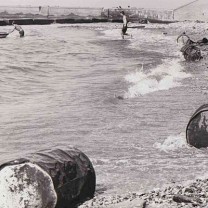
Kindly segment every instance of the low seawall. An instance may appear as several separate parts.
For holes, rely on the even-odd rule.
[[[86,23],[93,23],[104,22],[108,22],[108,19],[100,19],[96,18],[88,19],[82,19],[64,18],[53,18],[55,19],[43,18],[32,19],[28,18],[23,18],[19,19],[8,19],[0,20],[0,26],[12,25],[13,20],[16,24],[23,25],[46,25],[55,23],[64,24],[69,24]]]
[[[17,19],[14,18],[10,19],[6,19],[0,20],[0,26],[5,26],[10,25],[14,22],[19,25],[46,25],[58,23],[59,24],[71,24],[88,23],[100,23],[109,22],[122,23],[122,19],[116,19],[98,18],[86,19],[64,18],[38,18],[34,19],[30,18],[25,18]],[[166,24],[172,23],[174,21],[165,21],[154,19],[145,19],[151,23]],[[140,20],[135,21],[139,23],[140,23]],[[144,20],[143,18],[142,21]]]

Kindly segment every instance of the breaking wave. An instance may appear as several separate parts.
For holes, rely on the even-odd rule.
[[[172,151],[183,148],[187,148],[189,147],[186,141],[185,134],[186,133],[181,133],[178,135],[172,135],[170,136],[162,142],[161,143],[157,142],[153,145],[153,147],[162,151],[169,152],[167,151]]]
[[[127,98],[132,98],[149,93],[162,90],[169,90],[170,88],[177,87],[182,85],[182,80],[191,76],[191,74],[189,74],[183,71],[183,67],[180,64],[178,59],[175,59],[171,60],[166,60],[160,65],[155,68],[151,69],[149,72],[145,72],[143,68],[143,66],[138,72],[138,70],[125,76],[125,80],[130,83],[130,86],[124,97]]]

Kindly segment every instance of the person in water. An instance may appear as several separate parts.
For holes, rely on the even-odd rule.
[[[24,31],[21,26],[20,26],[16,24],[15,23],[13,20],[12,24],[14,27],[14,29],[10,32],[14,32],[12,31],[17,30],[19,32],[20,36],[20,37],[24,37]]]
[[[127,32],[127,27],[128,29],[127,25],[128,23],[127,18],[124,11],[122,11],[121,14],[123,17],[123,22],[122,33],[122,37],[124,40],[124,35],[129,35],[125,32]]]

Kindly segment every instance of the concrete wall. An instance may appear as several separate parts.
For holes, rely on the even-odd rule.
[[[199,0],[192,2],[192,3],[174,10],[174,19],[177,20],[181,21],[188,20],[196,20],[208,22],[208,0]]]

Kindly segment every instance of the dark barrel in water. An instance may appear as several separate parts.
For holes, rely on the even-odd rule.
[[[32,207],[41,208],[45,207],[52,208],[71,208],[87,199],[91,198],[94,196],[96,180],[93,166],[88,157],[83,153],[77,149],[71,147],[66,150],[58,149],[41,151],[26,156],[22,158],[5,163],[0,166],[0,208],[13,208],[14,206],[20,208]]]
[[[187,143],[194,147],[199,148],[208,147],[208,127],[208,104],[204,104],[206,105],[203,105],[199,108],[196,111],[191,118],[187,126],[186,131],[186,137]]]

